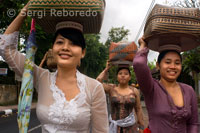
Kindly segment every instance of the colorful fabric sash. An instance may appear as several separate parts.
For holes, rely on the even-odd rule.
[[[134,125],[136,122],[135,118],[134,113],[130,113],[129,116],[126,117],[126,118],[118,120],[112,120],[111,115],[109,117],[110,124],[109,129],[109,133],[117,133],[117,126],[124,127],[128,127]]]

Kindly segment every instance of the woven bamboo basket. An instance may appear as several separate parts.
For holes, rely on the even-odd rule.
[[[57,63],[53,55],[52,50],[53,49],[49,49],[47,53],[46,62],[49,69],[53,69],[57,68]]]
[[[119,43],[112,42],[109,49],[109,61],[110,63],[115,65],[126,64],[131,65],[136,52],[137,52],[137,45],[133,42],[117,42]]]
[[[55,31],[56,24],[63,21],[73,21],[79,23],[83,25],[83,33],[99,33],[101,27],[104,14],[105,4],[105,0],[30,0],[29,10],[28,11],[28,15],[31,16],[36,19],[36,23],[40,25],[47,33],[54,33]]]
[[[149,15],[146,22],[144,30],[144,36],[149,48],[156,51],[160,51],[168,49],[173,49],[173,46],[175,46],[175,51],[177,47],[181,48],[178,50],[182,51],[186,51],[194,48],[200,45],[200,12],[198,8],[186,8],[170,7],[157,4],[156,4]]]

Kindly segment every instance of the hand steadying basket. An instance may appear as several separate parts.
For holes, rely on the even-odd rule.
[[[105,0],[30,0],[28,15],[31,16],[36,19],[36,23],[40,25],[47,33],[54,33],[55,31],[56,24],[60,22],[67,21],[71,21],[79,23],[84,26],[83,27],[83,33],[99,33],[102,23],[104,13],[105,5]]]
[[[200,45],[200,12],[198,8],[186,8],[170,7],[157,4],[156,4],[152,10],[149,16],[148,16],[144,30],[145,41],[148,43],[148,47],[153,50],[156,51],[161,51],[169,49],[173,49],[181,52],[182,51],[186,51],[194,48]]]

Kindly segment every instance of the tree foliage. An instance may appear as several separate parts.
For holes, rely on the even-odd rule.
[[[109,49],[109,47],[111,42],[119,42],[123,40],[127,40],[128,38],[128,37],[130,30],[129,29],[125,29],[123,25],[122,27],[114,27],[116,28],[112,27],[108,33],[108,38],[105,44]]]
[[[199,94],[199,87],[198,83],[200,79],[198,75],[199,75],[200,71],[200,45],[199,47],[189,51],[183,53],[184,60],[183,61],[183,70],[188,73],[191,72],[192,72],[192,75],[195,82],[195,90],[198,96]],[[176,6],[188,8],[199,8],[200,6],[200,1],[198,0],[178,0],[173,4]]]
[[[188,72],[190,71],[194,71],[198,73],[200,72],[200,66],[199,68],[200,60],[200,49],[199,47],[194,49],[183,53],[184,58],[183,63],[184,70]],[[199,8],[200,6],[200,1],[196,0],[178,0],[173,4],[176,6],[188,8]]]
[[[183,67],[184,71],[185,71],[189,73],[189,72],[194,71],[198,73],[200,72],[200,47],[197,48],[183,53],[184,61],[183,59],[183,63],[184,69]]]
[[[150,69],[151,70],[155,69],[156,67],[156,66],[155,62],[151,61],[153,62],[148,62],[148,66]]]
[[[96,78],[104,67],[105,67],[106,57],[106,46],[101,43],[100,42],[100,35],[98,34],[87,34],[89,35],[85,35],[86,47],[86,54],[83,60],[82,59],[81,67],[79,68],[81,72],[82,72],[87,75],[91,77]]]
[[[16,0],[18,1],[10,0],[1,0],[0,3],[1,3],[0,6],[0,32],[3,33],[8,25],[9,25],[19,12],[20,10],[25,4],[26,2],[27,4],[28,0]],[[15,14],[8,14],[10,13],[8,12],[12,13],[9,11],[13,11],[11,12]]]

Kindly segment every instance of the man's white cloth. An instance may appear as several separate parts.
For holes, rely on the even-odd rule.
[[[136,122],[135,118],[134,113],[130,113],[129,116],[126,117],[126,118],[118,120],[112,120],[111,114],[109,117],[110,124],[109,129],[109,133],[117,133],[117,126],[122,127],[128,127],[134,125]]]

